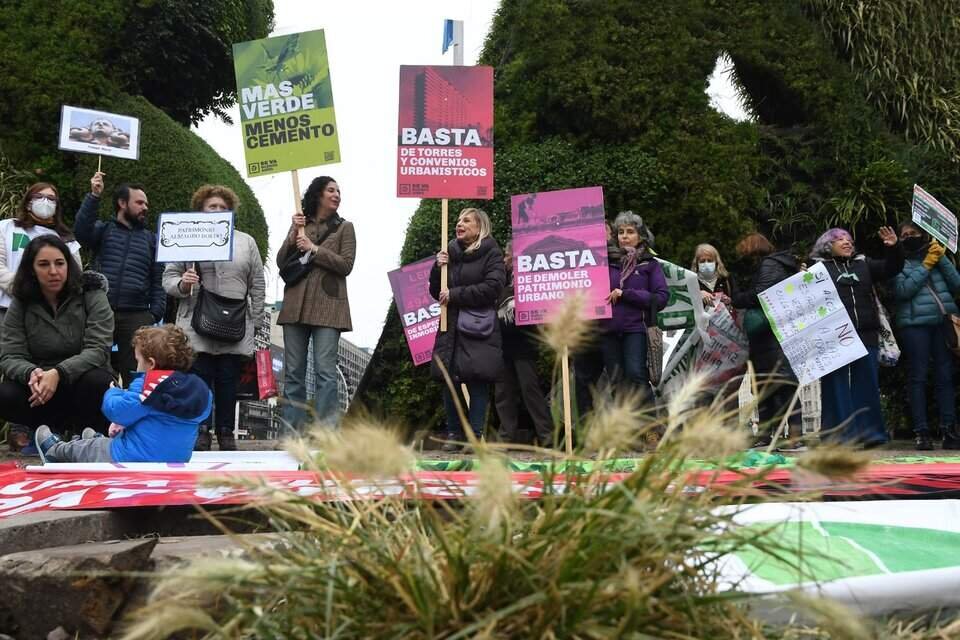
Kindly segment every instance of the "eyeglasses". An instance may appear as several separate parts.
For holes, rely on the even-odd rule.
[[[44,194],[36,194],[32,196],[31,195],[30,200],[33,201],[47,200],[54,203],[58,202],[57,196],[53,196]]]

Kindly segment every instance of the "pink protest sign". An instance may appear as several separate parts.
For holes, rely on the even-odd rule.
[[[529,325],[548,322],[569,296],[582,294],[584,298],[582,317],[589,320],[611,317],[611,307],[606,300],[610,290],[602,187],[585,188],[517,195],[511,197],[516,324]]]
[[[402,267],[388,273],[396,306],[404,328],[404,332],[414,365],[425,364],[431,360],[435,336],[439,328],[440,305],[429,294],[429,276],[435,258],[428,258]]]

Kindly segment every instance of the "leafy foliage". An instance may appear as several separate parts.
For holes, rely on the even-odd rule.
[[[244,203],[238,226],[254,235],[264,256],[267,249],[267,230],[258,202],[231,166],[183,125],[209,112],[229,105],[233,89],[230,45],[233,40],[265,36],[272,23],[272,0],[219,0],[211,2],[88,0],[66,3],[27,0],[0,4],[0,40],[6,44],[0,60],[0,93],[9,99],[0,100],[0,122],[17,124],[0,129],[0,144],[14,166],[27,167],[58,185],[67,211],[74,211],[89,188],[88,181],[96,166],[96,157],[62,152],[57,148],[61,105],[67,104],[135,115],[143,119],[140,161],[104,160],[108,186],[125,179],[144,182],[154,211],[183,209],[188,203],[190,190],[203,182],[221,182],[235,188]]]

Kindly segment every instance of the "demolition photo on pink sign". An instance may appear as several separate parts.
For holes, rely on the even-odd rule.
[[[583,300],[582,318],[591,320],[611,317],[611,308],[606,299],[610,291],[603,195],[601,187],[584,188],[516,195],[511,198],[516,324],[529,325],[547,323],[570,296],[581,295]]]

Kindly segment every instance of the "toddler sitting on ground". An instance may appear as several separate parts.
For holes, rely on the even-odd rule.
[[[211,412],[212,394],[204,382],[196,375],[187,373],[192,363],[194,355],[184,332],[173,324],[159,327],[143,327],[134,334],[133,342],[139,375],[131,381],[128,391],[113,386],[105,392],[101,408],[105,417],[111,421],[108,439],[88,428],[84,430],[82,439],[64,442],[45,425],[37,428],[35,440],[42,462],[186,462],[190,460],[199,425]]]

